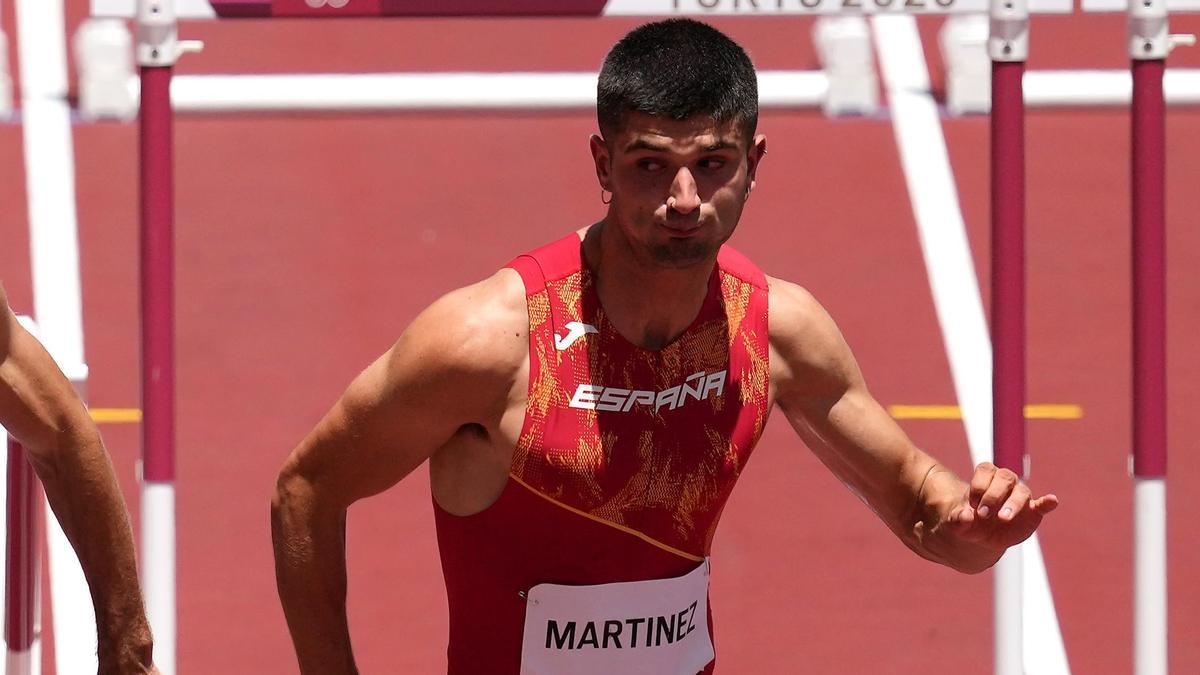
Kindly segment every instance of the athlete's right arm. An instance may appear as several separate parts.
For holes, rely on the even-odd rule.
[[[356,673],[346,618],[345,520],[347,507],[358,499],[379,493],[405,477],[467,425],[478,425],[489,431],[496,430],[527,352],[527,315],[521,281],[513,271],[502,271],[486,281],[452,292],[424,310],[404,332],[394,346],[357,377],[336,404],[287,459],[279,475],[272,503],[272,526],[278,590],[303,674],[326,675]]]

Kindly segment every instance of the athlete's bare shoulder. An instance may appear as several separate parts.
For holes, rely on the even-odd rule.
[[[811,351],[820,344],[813,344],[814,338],[821,338],[823,333],[831,327],[832,321],[821,305],[808,290],[797,284],[784,280],[768,276],[769,302],[769,335],[772,348],[781,350],[788,354],[799,351]]]
[[[826,391],[843,388],[861,377],[851,352],[835,322],[811,293],[799,285],[768,276],[769,296],[769,338],[771,353],[771,381],[780,396],[787,398],[790,394],[805,395],[812,393],[823,395]]]
[[[523,284],[516,271],[504,269],[479,282],[451,291],[427,307],[404,332],[393,348],[389,360],[403,371],[404,380],[414,377],[454,382],[461,396],[469,385],[476,385],[492,395],[508,392],[504,385],[515,381],[527,358],[528,334],[528,317]]]

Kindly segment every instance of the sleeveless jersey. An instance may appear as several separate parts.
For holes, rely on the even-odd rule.
[[[694,569],[708,556],[720,513],[764,426],[768,411],[768,296],[765,276],[741,254],[723,245],[700,313],[680,337],[658,351],[645,350],[624,339],[607,320],[575,233],[509,263],[523,277],[529,315],[529,382],[524,424],[513,454],[509,480],[496,503],[477,514],[459,518],[435,505],[435,519],[449,605],[449,674],[459,675],[519,673],[526,591],[541,583],[585,585],[679,577]]]

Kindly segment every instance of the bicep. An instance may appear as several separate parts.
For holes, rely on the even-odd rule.
[[[391,349],[356,377],[339,400],[289,457],[281,477],[300,478],[314,496],[340,508],[389,488],[427,460],[467,424],[487,425],[502,413],[524,343],[524,319],[492,300],[496,284],[490,281],[452,293],[422,312]],[[524,294],[518,296],[523,313]]]
[[[285,472],[305,479],[317,495],[343,508],[358,499],[376,494],[395,484],[424,462],[467,421],[458,407],[442,405],[438,391],[449,383],[430,381],[440,376],[433,374],[423,375],[419,355],[403,353],[403,341],[378,359],[359,375],[311,433],[300,444],[289,459]]]

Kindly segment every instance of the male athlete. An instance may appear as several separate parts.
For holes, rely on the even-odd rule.
[[[1058,500],[1052,495],[1034,499],[1013,473],[983,463],[968,485],[914,445],[868,392],[853,356],[831,318],[803,288],[765,275],[728,246],[766,150],[765,137],[756,134],[757,96],[755,69],[742,49],[716,30],[695,21],[675,20],[641,26],[622,39],[607,56],[598,80],[599,130],[589,143],[601,189],[612,197],[602,221],[518,258],[487,280],[449,293],[419,315],[390,351],[365,370],[285,463],[278,480],[272,509],[278,587],[303,674],[356,673],[346,619],[345,516],[351,502],[384,491],[428,460],[450,617],[449,672],[459,674],[537,673],[694,675],[715,668],[707,604],[708,554],[719,515],[774,405],[829,468],[862,497],[905,544],[923,557],[971,574],[991,567],[1008,547],[1029,537]]]
[[[51,506],[78,557],[88,583],[96,615],[99,673],[103,675],[128,675],[159,672],[152,666],[152,641],[138,581],[132,534],[127,512],[104,444],[86,409],[61,371],[39,342],[20,325],[10,309],[4,289],[0,285],[0,424],[21,443],[43,486]],[[79,646],[60,644],[57,649],[69,651]]]

